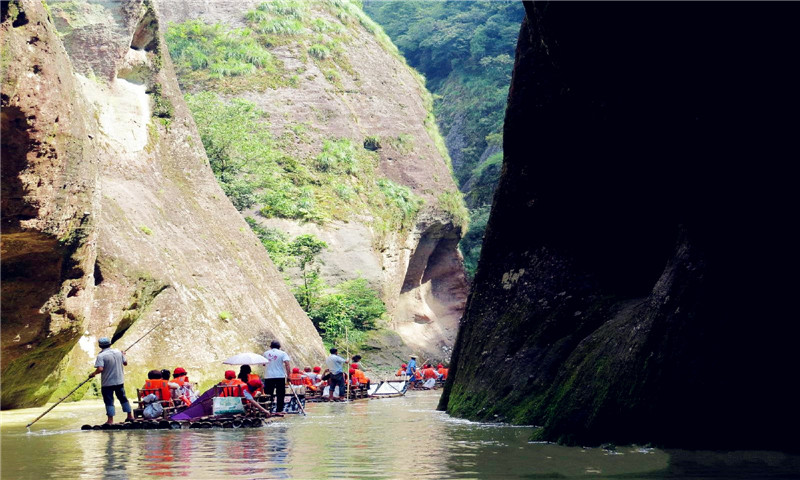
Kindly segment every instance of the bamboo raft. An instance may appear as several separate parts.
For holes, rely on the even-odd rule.
[[[276,416],[272,417],[268,417],[246,416],[238,415],[236,416],[221,416],[201,417],[196,420],[186,421],[169,420],[169,419],[154,420],[139,419],[129,422],[111,424],[91,425],[83,425],[80,430],[168,430],[191,429],[226,428],[254,428],[261,427],[274,420],[281,417]]]
[[[378,385],[373,385],[368,389],[363,385],[356,387],[351,387],[349,393],[348,401],[369,400],[400,397],[404,395],[408,387],[408,383],[401,381],[381,381]],[[312,393],[306,392],[305,398],[305,402],[310,403],[317,403],[328,402],[328,395],[322,391]]]

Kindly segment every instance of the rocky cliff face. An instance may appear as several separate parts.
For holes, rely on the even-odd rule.
[[[195,71],[181,77],[186,91],[212,90],[228,100],[239,98],[252,102],[267,115],[274,138],[298,138],[281,146],[283,155],[308,166],[329,139],[348,139],[355,146],[374,149],[377,156],[377,175],[407,187],[426,202],[411,223],[391,229],[380,228],[375,213],[367,210],[316,222],[259,214],[260,203],[242,212],[265,226],[281,230],[292,236],[311,232],[329,245],[322,255],[321,276],[331,285],[362,276],[381,294],[392,320],[391,328],[400,334],[407,347],[395,349],[399,355],[407,355],[409,349],[430,357],[446,359],[452,347],[468,289],[457,244],[462,234],[462,220],[455,217],[446,200],[460,198],[452,177],[447,154],[432,117],[430,99],[419,76],[406,66],[392,45],[354,3],[349,1],[296,2],[286,1],[207,2],[162,0],[160,10],[166,21],[178,23],[198,19],[207,24],[219,23],[226,29],[247,27],[262,32],[292,27],[292,32],[264,34],[260,40],[278,60],[279,75],[268,84],[238,79],[197,85]],[[331,48],[331,57],[317,58],[312,48],[322,45]],[[369,139],[377,139],[380,145],[368,145]],[[328,201],[318,195],[317,202]]]
[[[298,362],[318,362],[324,354],[320,337],[278,275],[263,248],[216,183],[174,77],[154,5],[150,1],[52,3],[48,12],[39,1],[18,1],[2,3],[3,65],[2,127],[2,274],[2,409],[43,404],[58,385],[64,390],[73,386],[90,370],[98,336],[109,336],[123,349],[153,327],[157,329],[129,351],[129,388],[139,383],[147,369],[183,366],[198,380],[212,381],[220,376],[222,358],[241,351],[261,351],[270,338],[280,338]]]
[[[504,164],[487,229],[483,251],[453,356],[454,365],[440,405],[456,416],[542,425],[541,438],[577,444],[640,442],[685,447],[792,448],[787,434],[798,426],[789,384],[797,363],[792,354],[794,298],[790,278],[797,264],[797,234],[791,222],[797,201],[789,172],[797,124],[798,74],[789,61],[800,40],[790,20],[797,12],[797,5],[689,4],[526,3],[526,19],[521,30],[505,125]]]

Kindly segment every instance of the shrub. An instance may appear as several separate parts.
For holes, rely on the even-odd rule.
[[[364,148],[371,151],[376,151],[381,148],[380,138],[376,136],[367,136],[363,143]]]
[[[307,48],[308,54],[314,58],[319,60],[323,60],[328,58],[331,56],[331,52],[329,48],[324,45],[318,44],[314,44]]]
[[[293,19],[269,19],[257,23],[254,28],[257,32],[265,34],[286,35],[301,35],[305,33],[305,29],[300,21]]]
[[[384,197],[388,207],[398,210],[399,219],[404,225],[413,219],[423,204],[423,200],[414,194],[408,187],[397,184],[387,179],[378,179],[376,183]]]
[[[339,173],[356,174],[358,170],[357,165],[357,155],[350,140],[346,139],[341,139],[337,140],[324,140],[322,152],[315,158],[314,164],[316,169],[322,172],[332,172]]]
[[[438,198],[439,207],[449,215],[454,225],[462,227],[462,229],[466,229],[469,223],[469,213],[464,202],[462,193],[459,191],[451,191],[440,194]]]
[[[378,322],[386,312],[386,308],[376,291],[372,290],[365,279],[358,278],[338,284],[335,288],[335,292],[321,297],[317,303],[317,307],[308,312],[311,319],[323,332],[323,337],[328,341],[332,342],[342,339],[345,335],[345,327],[350,335],[357,336],[360,331],[369,330],[377,328]]]
[[[288,266],[292,265],[288,247],[289,244],[288,235],[278,229],[261,226],[253,217],[245,217],[245,220],[264,246],[268,253],[273,263],[279,271],[282,271]]]
[[[218,78],[250,74],[261,68],[265,68],[272,65],[273,59],[271,53],[259,44],[249,29],[230,29],[220,24],[209,25],[199,20],[191,20],[186,22],[169,25],[166,36],[172,58],[178,67],[196,71],[207,69],[211,78]]]

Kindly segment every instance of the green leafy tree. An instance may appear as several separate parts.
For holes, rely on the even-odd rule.
[[[312,308],[313,300],[317,295],[314,294],[316,290],[320,288],[319,284],[318,257],[324,248],[327,248],[327,244],[311,234],[306,234],[296,237],[288,246],[288,253],[296,259],[297,265],[301,271],[302,284],[300,288],[298,300],[301,305],[307,312]]]

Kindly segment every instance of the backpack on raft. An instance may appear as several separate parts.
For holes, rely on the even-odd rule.
[[[151,393],[144,397],[142,401],[145,405],[143,410],[143,414],[144,418],[148,419],[152,419],[160,417],[163,415],[163,407],[160,400],[158,399],[156,395]]]

